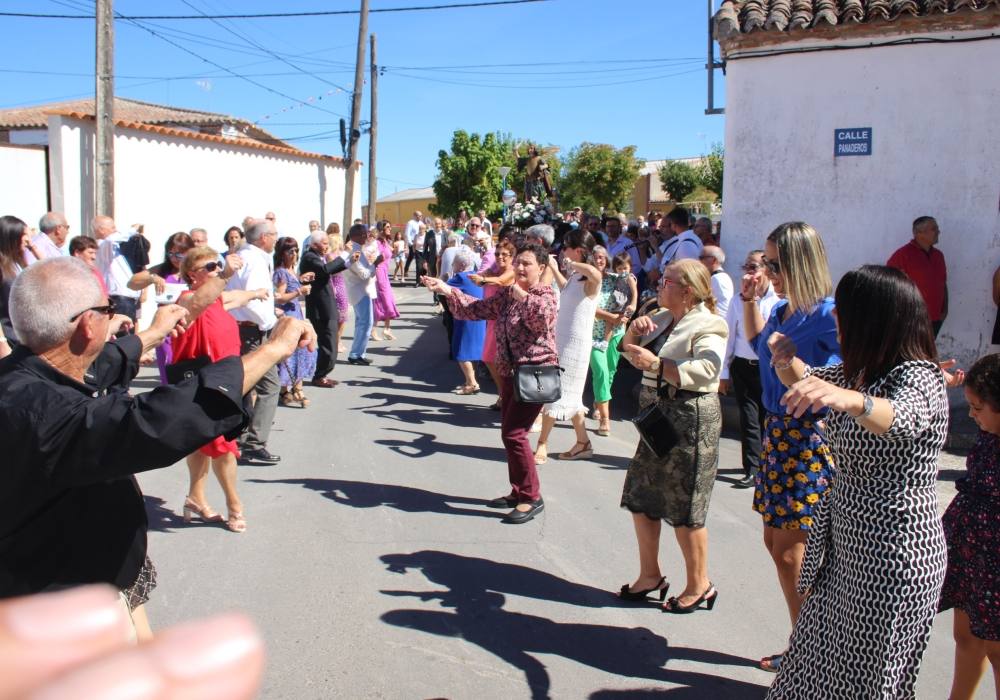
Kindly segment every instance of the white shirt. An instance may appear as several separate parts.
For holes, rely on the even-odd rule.
[[[120,245],[126,241],[133,235],[139,235],[133,231],[126,233],[115,232],[100,242],[96,258],[96,265],[104,277],[109,296],[119,296],[137,299],[141,296],[141,291],[132,290],[127,286],[133,275],[132,269],[124,256],[120,254]]]
[[[243,261],[243,267],[236,271],[227,284],[227,290],[254,290],[262,288],[272,290],[272,295],[265,300],[255,299],[245,306],[228,311],[239,322],[251,322],[256,324],[260,330],[266,332],[273,328],[277,321],[274,308],[273,287],[273,257],[258,246],[250,244],[243,247],[237,253]]]
[[[355,251],[362,253],[357,262],[350,264],[344,274],[345,284],[347,291],[349,303],[353,306],[362,300],[366,296],[372,299],[376,298],[375,273],[375,266],[369,263],[363,252],[363,246],[352,242],[346,257],[347,261]]]
[[[409,245],[413,245],[419,229],[420,222],[414,219],[412,219],[407,222],[404,232],[404,236]]]
[[[690,229],[664,242],[660,248],[660,273],[668,265],[676,260],[685,259],[698,259],[702,252],[703,244],[696,234]]]
[[[729,367],[734,357],[738,357],[750,360],[756,360],[757,356],[746,338],[744,319],[744,310],[742,300],[737,303],[731,303],[726,314],[726,320],[729,327],[729,334],[720,379],[730,379]],[[774,307],[780,300],[770,284],[766,292],[756,304],[766,323]]]
[[[627,252],[630,258],[632,270],[637,270],[641,269],[642,265],[638,251],[634,244],[634,241],[623,233],[613,242],[609,242],[608,249],[608,266],[611,266],[612,259],[622,252]]]
[[[734,295],[734,285],[732,279],[721,269],[711,274],[711,287],[716,300],[716,313],[721,317],[726,318],[727,312]]]
[[[41,259],[64,256],[65,254],[62,249],[55,245],[51,238],[46,234],[41,232],[32,237],[32,242],[35,248],[40,254],[42,258],[36,258],[29,249],[25,251],[25,257],[28,265]]]

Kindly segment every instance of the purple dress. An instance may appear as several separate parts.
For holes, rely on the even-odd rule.
[[[330,276],[330,284],[333,290],[334,296],[339,314],[339,319],[341,325],[347,322],[350,307],[343,273]]]
[[[398,318],[400,314],[397,309],[388,271],[388,265],[392,258],[392,249],[383,239],[378,239],[377,244],[383,259],[376,268],[376,297],[373,305],[375,322]]]
[[[958,493],[942,517],[948,550],[948,564],[939,610],[954,608],[963,610],[969,616],[971,632],[978,638],[992,642],[1000,641],[1000,437],[981,430],[977,441],[967,457],[967,475],[956,482]]]
[[[311,351],[307,348],[298,348],[288,359],[278,364],[279,378],[281,386],[291,386],[297,382],[311,379],[316,369],[317,351]],[[286,284],[285,292],[292,292],[302,288],[297,275],[285,268],[276,268],[273,275],[273,280],[275,287]],[[301,299],[297,297],[278,306],[286,316],[299,319],[304,319]]]

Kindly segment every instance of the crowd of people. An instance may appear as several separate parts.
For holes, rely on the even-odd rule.
[[[277,405],[307,407],[306,385],[330,389],[338,355],[367,366],[370,341],[394,340],[390,323],[400,316],[392,287],[413,278],[428,289],[448,331],[449,358],[458,364],[460,396],[482,392],[475,365],[481,361],[495,384],[510,489],[485,505],[508,510],[506,523],[527,524],[545,509],[537,466],[549,460],[548,442],[557,421],[570,422],[576,442],[557,454],[561,460],[596,459],[586,420],[596,420],[598,437],[611,433],[610,406],[621,357],[642,373],[637,406],[660,432],[639,437],[619,503],[632,514],[639,574],[616,593],[624,601],[645,605],[653,597],[672,615],[713,609],[721,591],[710,575],[707,518],[719,463],[722,395],[732,393],[738,407],[742,477],[735,486],[748,488],[788,611],[792,631],[783,651],[762,657],[759,667],[777,673],[768,698],[910,698],[936,612],[954,608],[955,668],[951,699],[971,698],[988,663],[992,664],[1000,698],[1000,485],[1000,355],[987,355],[964,373],[938,357],[935,340],[947,315],[946,269],[933,217],[915,219],[912,239],[881,265],[866,265],[833,282],[821,233],[801,221],[779,225],[748,254],[735,281],[725,272],[726,255],[712,221],[679,208],[638,218],[567,211],[558,225],[496,226],[484,215],[425,219],[419,211],[401,228],[356,222],[342,239],[338,225],[311,222],[305,241],[278,235],[274,213],[228,228],[217,251],[201,228],[168,237],[161,263],[150,266],[148,242],[138,224],[123,234],[109,217],[95,217],[90,234],[69,239],[66,218],[52,211],[41,218],[37,234],[16,217],[0,217],[0,417],[12,433],[8,486],[0,496],[0,598],[95,582],[114,584],[140,638],[151,636],[143,609],[157,574],[146,552],[143,504],[131,474],[187,459],[190,481],[182,514],[242,533],[248,525],[237,490],[237,463],[279,463],[266,446]],[[962,385],[981,433],[942,525],[934,482],[950,416],[946,389]],[[674,596],[658,560],[662,522],[673,528],[686,569]],[[164,386],[134,397],[127,390],[143,361],[156,363]],[[226,496],[226,517],[212,510],[204,490],[210,467]],[[160,307],[144,331],[136,331],[145,293]],[[559,367],[556,391],[541,391],[545,368]],[[341,343],[350,310],[355,319],[350,349]],[[583,403],[589,374],[594,406]],[[535,377],[541,400],[523,382]]]

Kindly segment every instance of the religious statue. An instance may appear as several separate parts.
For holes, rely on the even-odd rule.
[[[524,171],[525,182],[524,187],[524,197],[526,203],[533,200],[540,201],[548,197],[552,197],[554,193],[551,183],[548,165],[537,147],[529,142],[526,156],[520,155],[516,146],[514,150],[518,171]]]

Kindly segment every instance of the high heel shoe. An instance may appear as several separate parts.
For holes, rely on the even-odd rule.
[[[624,584],[617,595],[623,600],[631,602],[642,602],[647,600],[650,593],[658,592],[660,602],[664,602],[670,584],[666,581],[665,576],[661,578],[655,587],[640,591],[629,591],[630,585]]]
[[[713,609],[719,594],[714,585],[710,582],[708,589],[692,603],[685,606],[680,604],[678,597],[672,597],[666,601],[662,608],[662,612],[677,614],[690,614],[700,607],[701,603],[705,603],[705,608],[709,611]]]
[[[183,522],[190,523],[193,517],[197,517],[204,522],[208,523],[215,522],[223,522],[223,517],[214,511],[208,506],[203,507],[198,505],[188,495],[185,499],[183,509]]]
[[[242,512],[236,511],[230,511],[228,519],[226,523],[227,529],[235,533],[243,533],[246,529],[246,522]]]

